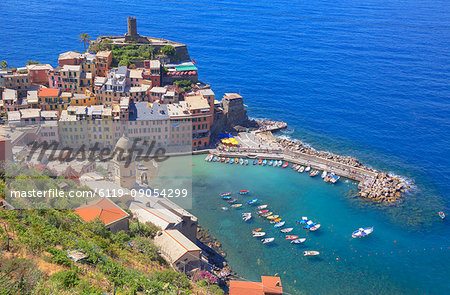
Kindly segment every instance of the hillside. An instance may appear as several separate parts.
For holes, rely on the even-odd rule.
[[[172,271],[159,254],[158,250],[150,239],[156,234],[157,228],[149,224],[139,224],[135,221],[130,222],[130,233],[120,232],[114,235],[107,231],[100,220],[87,223],[83,223],[75,213],[69,210],[0,210],[0,294],[169,294],[224,294],[215,284],[208,291],[200,287],[210,285],[206,281],[200,280],[195,283],[189,280],[186,275]],[[68,250],[78,250],[87,257],[80,262],[75,262],[68,258]]]

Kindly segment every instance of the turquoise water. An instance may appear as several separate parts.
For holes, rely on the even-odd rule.
[[[77,36],[81,33],[88,33],[94,38],[100,34],[125,34],[127,16],[137,16],[139,34],[176,40],[187,44],[192,58],[198,63],[200,79],[212,85],[218,99],[226,92],[239,92],[244,96],[250,116],[271,118],[286,121],[292,130],[287,136],[305,141],[320,149],[357,157],[369,165],[404,176],[414,183],[414,189],[398,207],[377,206],[348,196],[356,186],[342,182],[333,187],[308,177],[268,168],[246,168],[203,163],[203,158],[195,158],[194,177],[194,211],[201,223],[223,241],[233,268],[248,279],[257,280],[260,274],[282,273],[283,282],[291,294],[303,289],[307,294],[354,293],[450,294],[450,286],[443,278],[449,277],[450,256],[448,252],[450,229],[449,223],[438,220],[436,212],[440,210],[450,211],[450,83],[450,6],[446,0],[414,0],[392,1],[368,0],[317,1],[257,0],[240,1],[222,0],[199,0],[194,3],[210,7],[164,1],[141,1],[111,0],[107,2],[98,0],[57,1],[16,0],[0,2],[0,27],[4,35],[0,49],[0,60],[6,60],[14,67],[23,66],[29,59],[56,65],[58,53],[70,50],[84,50]],[[263,247],[248,236],[251,225],[242,224],[239,214],[214,210],[222,203],[217,197],[218,192],[251,188],[290,221],[304,215],[317,218],[325,226],[305,246],[324,247],[321,260],[309,261],[295,255],[304,249],[294,249],[279,240],[273,247]],[[356,227],[374,225],[375,233],[366,240],[350,241],[348,236]],[[359,23],[327,21],[326,18],[354,21]],[[437,30],[406,28],[401,26],[432,28]]]
[[[196,156],[193,160],[196,165],[193,169],[193,186],[194,196],[192,213],[198,217],[200,223],[222,242],[224,250],[228,253],[228,262],[245,279],[258,280],[261,275],[280,275],[286,291],[292,294],[436,294],[450,291],[447,280],[450,275],[448,239],[438,236],[440,231],[446,232],[447,224],[434,215],[431,220],[418,214],[405,215],[403,206],[388,207],[375,205],[354,197],[358,185],[350,180],[342,179],[335,185],[324,183],[319,176],[312,178],[304,173],[300,174],[289,169],[255,166],[244,166],[204,162],[204,156]],[[241,212],[253,212],[255,208],[244,204],[242,209],[223,211],[217,208],[228,204],[217,196],[222,192],[244,190],[251,190],[251,195],[238,198],[246,202],[254,198],[260,199],[259,204],[268,204],[271,210],[286,220],[286,227],[295,227],[291,234],[308,238],[303,245],[292,245],[268,222],[256,216],[248,223],[241,221]],[[295,223],[304,215],[322,224],[319,231],[308,233]],[[251,235],[251,229],[262,227],[269,237],[275,237],[274,244],[264,245]],[[351,234],[356,228],[374,226],[374,234],[364,239],[352,239]],[[322,253],[319,258],[302,257],[303,250],[316,250]]]

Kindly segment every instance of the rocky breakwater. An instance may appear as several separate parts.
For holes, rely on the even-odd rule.
[[[358,159],[350,157],[346,157],[323,151],[318,151],[311,147],[305,145],[300,142],[290,140],[281,138],[276,138],[276,142],[282,146],[287,151],[300,152],[318,158],[324,159],[346,165],[339,168],[355,175],[359,172],[359,176],[364,175],[358,186],[359,191],[358,196],[377,202],[382,202],[393,203],[401,199],[406,191],[410,188],[402,179],[363,165]]]
[[[378,173],[376,178],[372,178],[365,181],[361,181],[358,187],[361,190],[358,194],[360,197],[367,198],[373,201],[378,202],[386,202],[393,203],[401,199],[403,195],[410,187],[403,182],[400,178],[392,176],[388,174],[383,172],[384,173]]]

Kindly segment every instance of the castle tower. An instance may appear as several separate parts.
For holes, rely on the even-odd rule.
[[[138,35],[137,30],[136,18],[134,17],[128,17],[127,20],[127,25],[128,31],[126,35],[126,36],[131,38],[135,38],[139,37],[139,33]]]

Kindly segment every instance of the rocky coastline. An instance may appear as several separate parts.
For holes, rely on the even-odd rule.
[[[275,141],[284,149],[290,151],[295,151],[340,163],[375,173],[376,177],[368,177],[359,183],[358,187],[359,191],[358,196],[375,202],[382,203],[382,202],[393,203],[399,201],[410,188],[402,179],[363,165],[358,159],[350,157],[346,157],[323,151],[318,151],[311,147],[307,146],[300,142],[283,138],[276,138]]]

